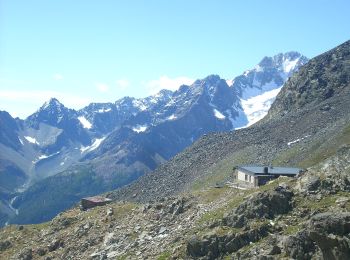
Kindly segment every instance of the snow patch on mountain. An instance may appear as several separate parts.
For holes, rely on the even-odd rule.
[[[148,107],[141,101],[136,99],[137,100],[133,100],[132,102],[135,107],[140,109],[141,111],[145,111]]]
[[[24,137],[28,142],[39,145],[39,144],[35,138],[28,136],[24,136]]]
[[[89,129],[93,128],[92,127],[92,124],[83,116],[79,116],[78,119],[84,128]]]
[[[271,106],[277,95],[280,91],[282,87],[276,89],[274,89],[253,97],[246,99],[241,99],[241,102],[243,110],[246,115],[248,120],[248,124],[245,126],[247,127],[255,123],[260,120],[267,114],[269,109]]]
[[[240,98],[246,100],[253,97],[258,96],[264,93],[281,87],[276,84],[275,81],[272,80],[272,81],[261,86],[261,82],[257,80],[254,78],[253,84],[252,86],[248,86],[244,89]]]
[[[91,150],[94,150],[99,147],[102,142],[105,138],[104,136],[103,138],[95,139],[95,140],[92,145],[84,147],[83,145],[80,149],[81,153],[93,151]]]
[[[37,161],[44,159],[46,159],[56,155],[60,153],[59,151],[50,155],[47,155],[43,154],[39,156]]]
[[[307,135],[301,138],[299,138],[295,140],[288,142],[287,145],[290,146],[303,140],[311,136]]]
[[[232,79],[228,80],[226,80],[226,82],[228,86],[232,86],[234,82],[234,80]]]
[[[104,113],[109,112],[113,109],[109,108],[107,109],[100,109],[96,112],[100,113]]]
[[[256,72],[262,72],[264,70],[263,67],[259,66],[261,65],[256,65],[254,69]]]
[[[215,117],[221,120],[224,120],[226,118],[225,115],[224,115],[219,111],[217,109],[213,109],[214,115]]]
[[[292,60],[288,59],[284,60],[282,66],[283,66],[283,70],[287,73],[290,73],[296,66],[299,60],[299,58],[298,58],[294,60]]]
[[[177,118],[173,113],[171,116],[167,117],[167,120],[175,120]]]
[[[132,128],[133,131],[138,133],[143,132],[145,132],[147,129],[148,128],[147,125],[137,125],[136,127]]]
[[[40,160],[48,158],[50,156],[48,156],[44,154],[42,156],[41,154],[38,158],[38,160]]]

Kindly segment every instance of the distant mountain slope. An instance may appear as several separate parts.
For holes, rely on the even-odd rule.
[[[210,184],[214,185],[216,181],[221,181],[232,172],[232,167],[237,164],[256,163],[293,165],[303,167],[312,165],[331,155],[342,145],[350,143],[350,79],[349,75],[350,51],[350,40],[340,46],[313,59],[290,78],[285,85],[271,109],[268,116],[261,122],[248,128],[228,133],[220,133],[207,135],[168,162],[160,166],[156,171],[145,175],[135,182],[119,190],[112,192],[109,196],[119,200],[130,200],[145,201],[176,194],[183,191]],[[303,93],[309,93],[304,97]],[[329,95],[323,93],[334,93]]]
[[[68,206],[59,202],[64,199],[63,192],[54,197],[50,196],[47,186],[55,183],[55,190],[69,191],[75,200],[84,194],[89,195],[116,188],[129,183],[142,175],[151,171],[183,150],[205,134],[216,132],[225,132],[244,127],[260,119],[264,116],[286,79],[308,60],[296,51],[270,57],[265,57],[255,68],[232,80],[225,80],[216,75],[211,75],[201,80],[197,80],[190,86],[183,85],[175,92],[164,90],[153,96],[139,99],[128,97],[123,98],[113,103],[94,103],[78,111],[67,108],[54,98],[44,104],[39,110],[24,121],[20,121],[17,133],[20,146],[16,148],[4,147],[4,159],[20,164],[22,170],[25,174],[25,183],[16,182],[11,192],[27,190],[23,193],[14,194],[7,203],[17,211],[16,221],[44,221],[39,211],[29,212],[34,203],[50,208],[45,216],[49,218]],[[75,184],[78,180],[83,182],[91,178],[95,180],[81,190]],[[66,175],[71,175],[71,184],[62,181]],[[87,166],[89,170],[89,176],[85,175]],[[99,183],[100,187],[94,186],[95,181]],[[51,176],[54,178],[40,181]],[[47,203],[48,198],[53,201]]]

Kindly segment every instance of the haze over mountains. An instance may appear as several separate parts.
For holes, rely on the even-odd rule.
[[[5,111],[0,113],[0,175],[1,215],[0,224],[7,222],[27,223],[44,221],[51,218],[60,211],[70,206],[83,196],[95,194],[116,188],[129,183],[144,174],[151,171],[193,143],[204,134],[215,132],[225,132],[251,125],[264,117],[282,86],[291,75],[307,62],[307,58],[296,52],[291,52],[271,57],[266,57],[254,68],[231,80],[224,80],[215,74],[196,81],[190,86],[183,85],[176,91],[163,90],[156,95],[140,99],[125,97],[113,103],[93,103],[78,111],[67,108],[55,98],[47,102],[35,113],[24,120],[14,119]],[[42,210],[40,214],[33,210],[33,205]]]

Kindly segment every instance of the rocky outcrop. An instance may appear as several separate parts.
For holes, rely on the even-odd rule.
[[[260,227],[244,232],[234,234],[236,233],[231,232],[225,235],[219,235],[214,232],[214,233],[206,235],[201,238],[193,237],[188,241],[187,246],[187,252],[190,256],[195,258],[210,259],[216,259],[221,256],[235,252],[242,248],[267,236],[269,229],[269,225],[261,225]]]
[[[311,259],[313,256],[318,255],[324,259],[350,259],[350,212],[342,213],[326,212],[324,213],[317,214],[310,219],[303,230],[294,235],[288,236],[283,240],[283,248],[287,255],[295,259]]]
[[[283,242],[283,249],[285,253],[289,256],[294,259],[304,260],[311,259],[312,255],[316,252],[316,248],[313,241],[312,241],[308,235],[308,234],[305,230],[300,232],[299,231],[296,235],[292,235],[285,238]]]
[[[271,191],[261,192],[249,198],[244,202],[238,206],[235,210],[225,216],[223,220],[224,225],[241,228],[247,224],[250,219],[273,219],[276,215],[288,213],[292,208],[291,200],[293,195],[292,192],[283,187],[279,186],[275,190]]]
[[[334,194],[338,192],[350,192],[350,145],[343,145],[336,153],[336,154],[319,165],[311,168],[303,175],[299,178],[298,183],[295,190],[302,193],[306,195],[320,194],[323,195]]]
[[[350,212],[342,213],[338,213],[328,212],[326,213],[318,214],[311,218],[307,229],[309,236],[317,245],[321,249],[324,259],[350,259]]]

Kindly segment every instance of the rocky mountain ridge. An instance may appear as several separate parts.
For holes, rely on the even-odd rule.
[[[67,108],[54,98],[47,102],[35,113],[23,121],[15,119],[17,129],[11,139],[17,146],[13,148],[0,144],[4,161],[12,162],[13,166],[19,168],[23,177],[7,193],[14,194],[2,198],[3,207],[15,217],[12,221],[43,221],[55,215],[62,207],[61,202],[56,202],[58,206],[48,203],[52,209],[50,216],[38,216],[32,219],[27,216],[33,202],[38,207],[45,205],[48,197],[54,198],[52,190],[57,191],[57,201],[71,201],[85,195],[90,195],[120,187],[151,171],[190,145],[204,134],[218,131],[223,132],[242,127],[266,114],[269,106],[286,78],[308,60],[301,55],[295,52],[277,55],[271,58],[264,58],[259,66],[234,80],[233,84],[229,86],[226,81],[215,75],[208,76],[204,79],[195,81],[191,86],[182,86],[175,92],[164,90],[155,95],[142,99],[126,97],[113,103],[92,104],[78,111]],[[262,99],[264,105],[262,111],[249,105],[251,98],[259,98],[266,93],[266,85],[275,92]],[[67,174],[72,174],[72,185],[62,181]],[[75,186],[82,179],[91,186],[81,187]],[[249,108],[251,113],[249,119],[244,109],[243,101],[247,101],[244,106]],[[237,93],[235,82],[241,82]],[[75,195],[62,198],[66,193]],[[15,193],[26,189],[26,193]],[[55,176],[62,171],[61,175]],[[51,191],[47,188],[52,186]]]

